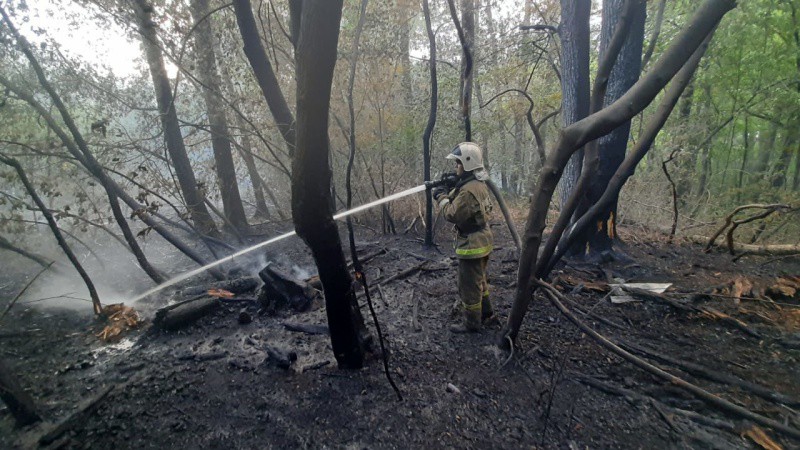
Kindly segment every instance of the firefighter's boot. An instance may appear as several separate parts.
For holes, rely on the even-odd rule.
[[[464,319],[463,323],[451,325],[450,330],[453,333],[461,334],[466,333],[476,333],[481,331],[481,315],[480,304],[475,305],[465,305],[464,312]]]

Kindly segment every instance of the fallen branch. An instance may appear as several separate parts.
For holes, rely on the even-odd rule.
[[[630,402],[636,402],[649,403],[657,409],[660,408],[674,414],[680,415],[688,418],[700,423],[731,432],[736,433],[739,428],[733,423],[727,421],[711,418],[705,415],[692,411],[672,407],[664,404],[653,398],[637,392],[607,383],[587,375],[573,372],[569,375],[574,380],[592,387],[609,394],[623,397]]]
[[[733,238],[733,233],[738,226],[746,223],[765,218],[775,212],[789,210],[791,206],[784,204],[750,204],[737,207],[727,216],[725,217],[723,226],[718,229],[708,241],[703,251],[709,252],[718,237],[727,229],[726,242],[730,253],[734,255]],[[734,219],[735,215],[740,212],[749,209],[760,209],[764,211],[742,219]]]
[[[694,363],[677,359],[657,352],[653,350],[631,343],[620,343],[620,346],[628,350],[641,355],[650,357],[675,366],[695,376],[698,376],[716,382],[738,387],[764,399],[781,404],[795,407],[800,406],[800,401],[795,400],[783,394],[775,392],[763,386],[743,380],[731,375],[706,368],[701,365]]]
[[[752,244],[734,243],[734,248],[752,255],[767,256],[787,256],[800,254],[800,244],[766,244],[760,245]],[[690,236],[687,238],[696,243],[702,244],[708,241],[710,239],[703,236]],[[712,244],[718,247],[727,247],[727,244],[717,243]]]
[[[283,322],[284,327],[289,331],[300,332],[311,335],[326,335],[330,333],[329,329],[327,325],[313,324],[294,323],[288,322]]]
[[[713,308],[705,306],[695,306],[689,303],[672,299],[665,295],[641,289],[624,286],[620,286],[622,290],[631,294],[661,302],[681,311],[688,312],[695,312],[707,317],[713,318],[742,331],[747,334],[758,339],[762,338],[761,334],[751,328],[741,320],[734,318]]]
[[[624,350],[604,336],[589,327],[574,315],[562,302],[563,295],[552,286],[544,281],[536,280],[536,284],[544,289],[551,302],[564,315],[579,328],[603,347],[643,370],[684,389],[703,401],[724,411],[750,420],[759,424],[770,427],[784,434],[800,440],[800,430],[753,412],[710,393],[697,386],[671,374],[658,367],[643,360]]]
[[[154,324],[165,330],[174,331],[189,325],[220,307],[221,304],[218,299],[204,295],[159,309],[155,315]]]
[[[400,272],[385,279],[379,279],[372,282],[369,286],[371,287],[377,285],[385,285],[391,282],[396,280],[405,278],[423,269],[428,262],[429,261],[424,261],[424,262],[406,269]]]

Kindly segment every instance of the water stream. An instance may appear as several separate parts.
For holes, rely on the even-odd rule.
[[[272,238],[242,250],[223,258],[201,267],[182,274],[152,288],[129,301],[134,303],[150,295],[204,272],[209,269],[230,261],[238,257],[290,237],[296,235],[296,231],[291,231]],[[423,184],[416,187],[408,189],[351,209],[340,213],[333,216],[333,219],[338,220],[373,207],[425,190],[426,186]]]

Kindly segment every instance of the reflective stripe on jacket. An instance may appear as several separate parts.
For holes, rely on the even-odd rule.
[[[488,224],[492,207],[488,189],[483,181],[479,181],[473,177],[465,180],[464,184],[457,187],[452,191],[439,203],[446,221],[454,223],[458,232],[456,240],[456,256],[461,259],[471,259],[483,257],[491,253],[493,246],[493,236]]]

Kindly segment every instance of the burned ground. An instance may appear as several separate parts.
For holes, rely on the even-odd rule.
[[[390,371],[404,399],[400,402],[386,380],[379,357],[373,357],[362,371],[337,370],[327,335],[288,331],[284,323],[325,324],[324,307],[303,313],[259,314],[256,302],[225,303],[220,309],[178,332],[164,332],[148,326],[129,334],[119,345],[103,345],[95,336],[101,327],[75,312],[15,308],[1,330],[0,351],[31,393],[48,424],[15,430],[8,409],[0,409],[0,448],[32,447],[51,426],[111,389],[88,416],[49,445],[61,448],[270,448],[286,447],[407,448],[430,447],[491,448],[686,448],[758,448],[754,425],[725,414],[601,349],[538,294],[532,304],[513,354],[497,349],[498,325],[475,335],[453,335],[447,330],[456,298],[455,263],[444,235],[441,252],[425,251],[413,235],[384,237],[363,228],[359,230],[361,255],[387,250],[366,263],[368,279],[377,282],[414,266],[421,269],[370,290],[390,354]],[[735,263],[724,253],[702,254],[700,245],[668,245],[660,235],[623,228],[625,260],[600,264],[568,263],[554,274],[565,294],[588,315],[586,322],[608,337],[756,383],[794,399],[795,404],[778,405],[740,388],[696,377],[664,363],[658,364],[722,397],[791,426],[800,427],[800,347],[798,299],[783,299],[780,304],[744,299],[738,302],[726,297],[694,298],[695,305],[707,305],[738,319],[760,335],[759,339],[717,318],[683,312],[651,300],[613,305],[592,283],[612,278],[673,283],[671,298],[684,299],[742,275],[761,284],[769,283],[778,275],[800,273],[797,260],[745,257]],[[516,254],[503,229],[497,225],[498,247],[490,261],[491,294],[501,318],[507,317],[515,286]],[[288,270],[314,267],[297,240],[284,242],[274,250]],[[675,413],[675,409],[692,411],[733,427],[728,431]],[[288,370],[277,366],[267,350],[298,354]],[[766,436],[788,448],[800,446],[800,442],[765,428]],[[625,390],[627,396],[614,395],[586,383]],[[238,318],[243,310],[254,319],[241,325]],[[168,295],[153,300],[152,308],[166,303]]]

